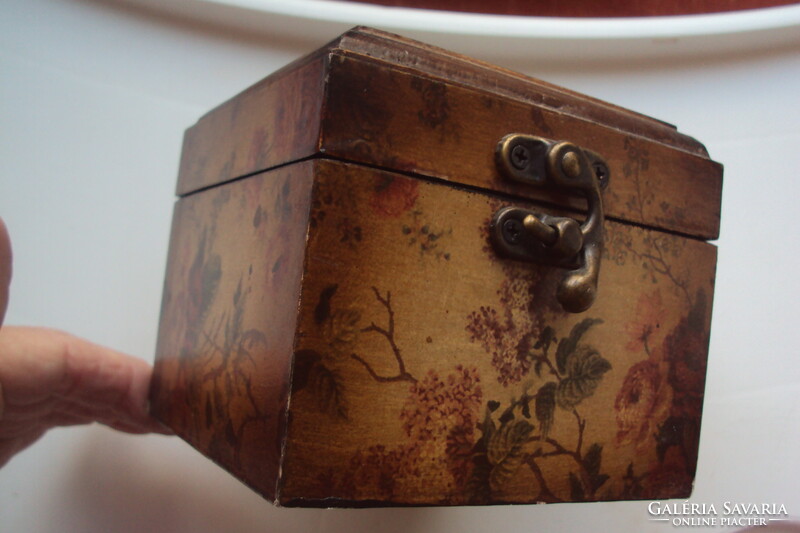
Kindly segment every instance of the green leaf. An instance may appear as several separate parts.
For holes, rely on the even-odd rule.
[[[221,256],[215,253],[211,255],[202,267],[202,290],[201,303],[199,317],[204,317],[213,300],[221,278],[222,273],[221,264]]]
[[[609,476],[605,474],[600,474],[600,471],[602,459],[602,445],[595,443],[588,450],[583,459],[584,467],[589,475],[591,493],[594,494],[609,478]]]
[[[555,330],[550,326],[546,326],[542,331],[536,344],[534,345],[534,349],[541,349],[544,353],[546,355],[551,345],[556,339]]]
[[[610,476],[606,474],[601,474],[592,477],[592,487],[593,493],[597,491],[609,478]]]
[[[334,353],[339,355],[348,353],[357,340],[361,329],[359,326],[361,315],[359,311],[354,309],[337,309],[331,313],[328,319],[323,323],[323,336],[333,349]]]
[[[487,458],[485,453],[478,453],[473,456],[473,463],[472,474],[466,486],[466,492],[469,496],[468,502],[471,504],[477,504],[484,505],[491,502],[490,478],[492,467]]]
[[[533,429],[532,425],[523,419],[515,422],[502,425],[492,436],[488,444],[487,457],[492,467],[489,481],[491,489],[495,490],[501,486],[516,473],[523,460],[522,448]]]
[[[495,424],[491,417],[491,413],[499,407],[499,402],[488,401],[487,406],[483,422],[479,427],[479,429],[482,433],[482,437],[478,444],[482,446],[482,451],[486,451],[489,442],[496,430]]]
[[[584,466],[588,474],[591,476],[597,475],[600,469],[602,452],[602,446],[594,442],[584,456],[583,461]]]
[[[308,385],[314,393],[319,410],[323,412],[340,418],[347,419],[347,406],[344,396],[344,388],[337,373],[330,369],[321,362],[317,361],[311,368],[308,378]]]
[[[582,485],[580,481],[576,475],[572,472],[569,473],[570,493],[570,497],[572,501],[580,502],[585,500],[584,490]]]
[[[556,398],[557,384],[554,382],[550,382],[543,385],[539,390],[536,396],[535,411],[536,417],[539,422],[541,429],[542,438],[546,438],[552,425],[556,403]]]
[[[330,315],[331,307],[330,302],[335,293],[338,288],[338,284],[334,284],[326,287],[321,291],[319,299],[314,312],[314,319],[316,324],[322,324]]]
[[[594,325],[602,323],[602,319],[595,319],[587,318],[574,326],[571,331],[568,337],[562,338],[558,345],[556,355],[556,361],[558,370],[561,374],[565,373],[569,356],[574,353],[583,335]]]
[[[556,396],[556,400],[559,406],[565,409],[570,409],[594,393],[604,374],[611,369],[611,364],[599,354],[597,350],[588,345],[581,345],[569,355],[565,369],[567,376],[559,382]]]

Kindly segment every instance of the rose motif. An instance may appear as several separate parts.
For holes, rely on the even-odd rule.
[[[667,381],[659,363],[652,359],[647,359],[636,364],[630,368],[615,401],[616,418],[618,428],[617,443],[621,445],[633,443],[639,448],[645,447],[650,436],[656,433],[658,427],[665,419],[669,412],[672,402],[673,392],[671,387]]]
[[[708,333],[705,327],[705,297],[701,291],[697,296],[695,305],[687,316],[683,318],[671,333],[663,341],[663,351],[669,364],[668,380],[675,393],[675,403],[673,415],[677,416],[700,417],[706,372],[706,356],[708,344]]]
[[[707,338],[703,333],[686,326],[682,323],[664,340],[664,350],[671,364],[669,374],[669,381],[677,393],[697,394],[702,392],[705,380],[706,366],[706,360],[704,356],[707,345]]]

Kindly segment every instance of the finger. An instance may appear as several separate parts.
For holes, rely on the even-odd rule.
[[[140,434],[154,431],[164,433],[168,432],[159,425],[154,426],[151,419],[139,420],[128,417],[120,416],[118,410],[110,406],[101,403],[89,404],[68,399],[63,399],[42,419],[47,426],[68,426],[86,424],[97,422],[121,431]]]
[[[151,373],[150,365],[141,360],[58,331],[40,328],[7,327],[0,331],[0,349],[3,356],[0,360],[0,381],[3,385],[7,411],[35,411],[48,404],[53,412],[65,415],[71,411],[76,417],[71,423],[84,419],[88,422],[96,420],[113,427],[124,428],[135,428],[137,433],[144,431],[170,433],[163,426],[151,418],[147,410],[147,394]],[[51,422],[58,422],[58,418],[50,418]]]
[[[140,359],[70,336],[67,342],[65,357],[66,361],[65,379],[62,383],[64,389],[56,394],[68,400],[70,406],[77,411],[79,406],[86,408],[85,415],[93,417],[97,421],[124,431],[130,430],[137,433],[150,431],[169,434],[169,430],[153,419],[148,412],[148,394],[152,371],[151,365]]]

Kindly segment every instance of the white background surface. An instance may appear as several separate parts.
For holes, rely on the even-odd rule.
[[[7,323],[56,326],[152,361],[173,196],[183,130],[206,111],[291,60],[314,49],[361,20],[320,21],[282,14],[257,15],[239,10],[178,0],[167,3],[173,14],[104,2],[69,0],[4,0],[0,6],[0,212],[11,232],[15,256],[15,272]],[[794,517],[800,516],[800,358],[798,343],[800,241],[796,233],[800,187],[800,28],[787,23],[774,32],[750,31],[699,38],[675,32],[656,38],[504,36],[501,20],[494,33],[466,36],[456,23],[441,33],[426,28],[403,32],[667,120],[704,142],[715,159],[725,164],[723,219],[699,468],[693,501],[721,506],[723,502],[782,502]],[[483,508],[363,510],[276,510],[177,438],[126,436],[101,427],[56,429],[0,470],[0,529],[4,532],[113,532],[386,531],[476,532],[581,531],[660,532],[672,527],[647,521],[647,502]],[[227,26],[208,23],[210,17],[222,17]],[[388,16],[384,27],[391,29],[398,19]],[[198,17],[183,16],[190,7]]]

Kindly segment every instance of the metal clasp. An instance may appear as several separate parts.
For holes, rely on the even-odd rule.
[[[564,309],[570,312],[581,312],[587,310],[595,300],[603,242],[603,224],[604,218],[601,189],[607,186],[610,176],[607,164],[600,155],[569,142],[552,140],[525,134],[511,134],[504,137],[497,146],[496,155],[498,170],[508,179],[573,195],[577,194],[586,198],[588,215],[582,224],[571,218],[553,216],[515,207],[503,207],[495,213],[490,228],[491,239],[498,254],[512,259],[535,262],[567,269],[567,273],[557,289],[557,297]]]

